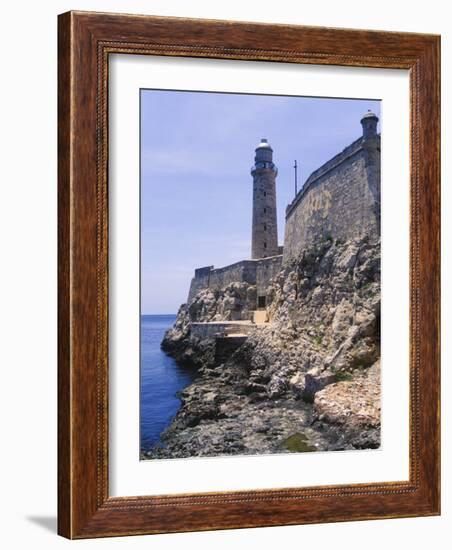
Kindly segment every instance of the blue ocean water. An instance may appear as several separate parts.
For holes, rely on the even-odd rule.
[[[160,442],[160,435],[170,423],[180,406],[180,401],[176,396],[176,392],[189,385],[195,376],[195,370],[179,366],[172,357],[165,354],[159,347],[165,332],[175,321],[177,315],[141,315],[141,346],[140,401],[140,441],[142,450],[146,450]]]

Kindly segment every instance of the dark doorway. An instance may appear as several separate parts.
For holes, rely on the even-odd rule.
[[[258,308],[261,309],[266,307],[266,297],[264,296],[258,296]]]

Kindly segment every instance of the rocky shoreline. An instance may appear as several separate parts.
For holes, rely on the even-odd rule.
[[[267,290],[269,323],[253,328],[244,343],[224,363],[215,362],[215,338],[198,338],[192,331],[192,324],[225,320],[255,288],[244,283],[232,283],[220,291],[201,290],[188,305],[181,306],[174,326],[165,334],[161,349],[174,357],[179,364],[194,366],[199,370],[194,382],[180,393],[181,407],[170,425],[161,436],[162,444],[142,452],[143,459],[359,449],[378,448],[380,441],[380,243],[358,238],[344,243],[328,238],[283,268],[271,281]]]

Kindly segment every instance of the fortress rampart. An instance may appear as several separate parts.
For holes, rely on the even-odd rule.
[[[191,323],[191,335],[196,337],[202,340],[207,339],[214,339],[219,337],[225,337],[228,333],[239,333],[247,336],[255,327],[249,322],[233,322],[197,322]]]
[[[259,260],[244,260],[225,267],[216,269],[212,266],[203,267],[195,270],[195,275],[191,282],[188,300],[189,304],[196,294],[201,290],[209,288],[213,290],[219,290],[225,288],[231,283],[242,282],[252,285],[256,285],[258,296],[260,291],[264,292],[269,283],[270,279],[281,269],[282,261],[282,255],[278,255],[272,257],[257,259]]]
[[[286,216],[283,263],[287,264],[309,246],[323,239],[346,240],[364,235],[378,237],[380,229],[380,136],[376,135],[367,138],[361,137],[314,172],[310,176],[291,204],[287,207]]]

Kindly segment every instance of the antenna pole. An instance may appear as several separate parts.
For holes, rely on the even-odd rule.
[[[297,185],[297,163],[296,159],[294,163],[295,181],[295,195],[296,197],[298,192]]]

